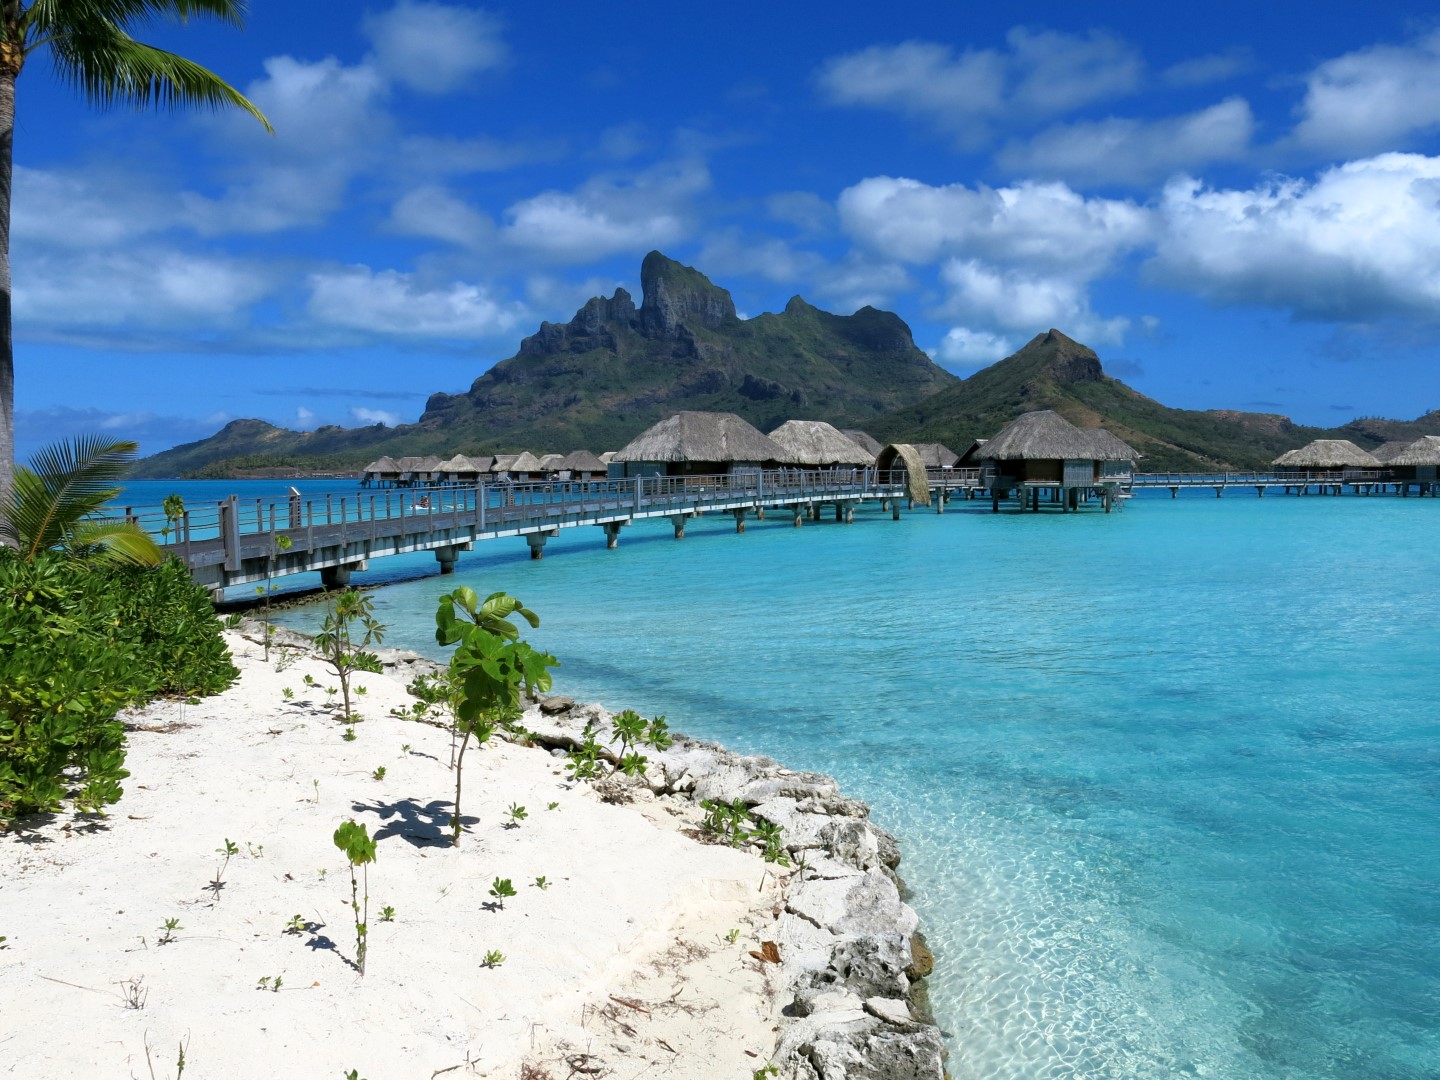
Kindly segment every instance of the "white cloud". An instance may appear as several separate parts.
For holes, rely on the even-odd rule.
[[[692,160],[658,166],[627,177],[608,175],[592,178],[574,192],[547,191],[508,207],[500,236],[508,244],[534,256],[561,262],[581,262],[623,252],[633,252],[675,244],[693,231],[694,198],[710,188],[710,175],[703,163]]]
[[[1219,53],[1209,54],[1174,64],[1159,74],[1161,81],[1174,87],[1194,87],[1226,80],[1251,68],[1255,62],[1248,49],[1236,48]]]
[[[705,267],[706,274],[717,280],[735,276],[753,276],[777,283],[789,284],[822,272],[826,261],[815,253],[793,248],[783,240],[766,238],[737,230],[727,230],[710,235],[696,260],[697,265]]]
[[[1006,118],[1030,119],[1070,112],[1092,103],[1131,93],[1138,87],[1144,69],[1139,57],[1129,45],[1102,32],[1074,35],[1016,27],[1007,34],[1007,50],[968,50],[957,54],[947,45],[921,41],[873,47],[827,60],[816,77],[823,96],[833,104],[866,106],[895,111],[928,123],[970,147],[983,142],[996,122]]]
[[[459,89],[478,73],[505,66],[509,52],[501,36],[501,21],[488,13],[473,8],[414,0],[402,0],[387,12],[366,15],[361,26],[374,47],[377,66],[391,78],[421,92],[437,94]]]
[[[944,336],[933,354],[940,363],[956,367],[979,367],[987,365],[1012,354],[1016,348],[1012,341],[1001,336],[987,331],[978,331],[963,327],[951,327]]]
[[[1062,183],[1023,182],[1001,189],[957,184],[935,187],[908,178],[870,177],[841,192],[838,202],[843,227],[859,242],[893,259],[926,264],[946,255],[965,255],[1021,265],[1082,268],[1095,277],[1118,255],[1144,242],[1150,229],[1149,213],[1130,201],[1084,197]]]
[[[488,216],[478,211],[448,190],[434,185],[426,185],[407,193],[393,206],[389,225],[394,231],[407,235],[431,237],[472,249],[482,247],[494,239],[495,224]]]
[[[999,163],[1011,173],[1063,177],[1070,182],[1118,182],[1134,184],[1168,176],[1180,170],[1221,161],[1240,159],[1249,152],[1256,123],[1246,100],[1232,97],[1206,109],[1187,115],[1156,120],[1121,118],[1056,125],[1027,140],[1011,142],[1000,154]]]
[[[203,331],[234,325],[251,306],[279,287],[275,273],[243,259],[193,255],[168,249],[127,250],[53,254],[40,252],[30,256],[13,292],[17,329],[28,336],[64,336],[101,327],[114,329],[151,327]]]
[[[802,191],[792,191],[773,194],[765,199],[766,210],[772,219],[792,225],[808,234],[819,234],[829,231],[837,220],[834,206],[815,193]]]
[[[518,305],[497,302],[484,287],[459,281],[442,288],[424,288],[416,282],[414,275],[388,270],[377,272],[366,266],[351,266],[340,270],[310,274],[308,311],[316,321],[334,327],[390,335],[450,339],[474,339],[509,333],[518,325],[525,311]]]
[[[43,170],[16,165],[13,171],[13,209],[11,235],[13,244],[85,249],[115,245],[164,227],[171,208],[134,181],[133,175],[102,173],[69,173]]]
[[[391,411],[361,407],[354,407],[349,410],[351,418],[357,422],[364,424],[381,424],[388,427],[395,427],[401,423],[401,419],[397,413]]]
[[[1313,182],[1283,178],[1246,190],[1208,189],[1188,177],[1167,185],[1158,208],[1164,225],[1155,257],[1147,268],[1151,279],[1195,292],[1218,304],[1250,304],[1286,309],[1301,318],[1328,321],[1360,321],[1394,315],[1418,316],[1433,321],[1440,315],[1440,158],[1394,152],[1324,170]]]
[[[949,287],[949,295],[942,309],[947,316],[1015,332],[1034,332],[1053,327],[1081,340],[1117,344],[1123,340],[1130,321],[1122,316],[1103,320],[1091,311],[1083,281],[1012,269],[998,269],[973,260],[955,260],[948,261],[941,269],[941,278]]]
[[[314,411],[303,405],[297,408],[294,423],[295,430],[311,430],[317,425],[318,417]]]
[[[1301,118],[1292,136],[1300,144],[1326,152],[1360,154],[1396,148],[1408,136],[1440,127],[1440,31],[1435,31],[1408,46],[1373,46],[1323,62],[1307,76],[1307,93],[1298,110]]]
[[[853,312],[864,306],[884,307],[895,297],[914,291],[914,283],[904,267],[895,262],[852,253],[844,259],[817,272],[814,286],[817,298],[826,301],[826,306],[841,313]]]

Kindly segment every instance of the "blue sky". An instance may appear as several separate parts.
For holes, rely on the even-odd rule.
[[[160,25],[139,36],[211,66],[268,112],[276,137],[242,115],[94,112],[35,58],[19,78],[12,242],[19,456],[50,438],[95,429],[140,440],[145,453],[210,434],[231,418],[257,416],[288,427],[414,421],[430,392],[461,390],[545,320],[566,321],[589,296],[638,287],[639,260],[656,247],[730,288],[743,315],[779,310],[794,293],[835,312],[869,303],[898,312],[941,364],[966,375],[1053,326],[1096,348],[1112,374],[1171,406],[1265,410],[1328,426],[1364,414],[1412,418],[1440,403],[1440,16],[1420,3],[1251,2],[965,5],[932,2],[678,5],[640,0],[606,6],[254,0],[246,29]]]

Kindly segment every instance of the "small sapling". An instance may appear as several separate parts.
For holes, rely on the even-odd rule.
[[[484,955],[482,966],[493,969],[498,967],[505,962],[505,956],[497,950],[488,950]]]
[[[282,696],[286,701],[293,699],[293,689],[289,687],[284,687],[282,690]]]
[[[517,894],[510,879],[496,877],[493,882],[488,894],[495,898],[499,908],[503,909],[505,899],[515,897]]]
[[[407,743],[402,745],[401,749],[403,754],[409,754],[411,750],[411,744]]]
[[[298,935],[307,932],[308,928],[307,923],[302,914],[295,914],[285,926],[283,932],[287,934]]]
[[[520,822],[527,818],[528,814],[525,807],[512,803],[506,812],[511,821],[505,826],[508,828],[518,828]]]
[[[218,901],[219,895],[224,886],[224,876],[230,859],[239,854],[239,848],[230,838],[225,838],[223,848],[216,848],[216,853],[223,855],[223,861],[217,868],[216,875],[209,885],[214,897]]]
[[[375,768],[372,772],[372,780],[379,781],[383,780],[386,774],[386,767],[382,765]]]
[[[382,669],[379,659],[369,648],[383,642],[386,627],[374,618],[372,598],[351,589],[341,593],[328,607],[320,632],[315,638],[315,645],[331,671],[340,680],[340,690],[343,696],[343,718],[348,721],[354,719],[351,701],[351,675],[357,671],[380,673]]]
[[[349,865],[352,890],[352,910],[354,914],[356,934],[356,966],[362,977],[365,972],[368,912],[368,865],[376,859],[376,842],[368,834],[365,826],[352,820],[344,823],[336,829],[333,838],[335,845],[346,857]],[[357,866],[361,867],[365,885],[363,900],[364,904],[363,913],[355,870]]]
[[[396,912],[394,907],[387,905],[380,910],[380,920],[383,922],[394,922]]]
[[[282,988],[283,980],[281,975],[261,977],[257,983],[257,989],[277,992]]]
[[[554,811],[559,807],[559,803],[556,801],[550,801],[547,806],[547,811]]]
[[[161,937],[157,939],[157,944],[162,946],[177,940],[175,936],[175,931],[183,928],[178,917],[165,919],[161,929],[163,932]]]
[[[545,875],[541,875],[534,880],[533,885],[543,891],[548,889],[550,883]]]
[[[342,738],[344,741],[351,742],[356,740],[357,736],[353,726],[347,726],[342,733]]]

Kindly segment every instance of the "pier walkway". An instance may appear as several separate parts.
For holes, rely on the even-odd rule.
[[[1128,487],[1132,489],[1168,489],[1174,499],[1182,489],[1213,488],[1218,499],[1230,488],[1253,488],[1259,498],[1272,489],[1281,489],[1287,494],[1341,495],[1348,486],[1353,493],[1367,495],[1385,493],[1392,490],[1397,494],[1407,496],[1414,492],[1420,496],[1435,495],[1440,488],[1432,479],[1395,477],[1392,470],[1347,469],[1341,470],[1297,471],[1293,470],[1201,473],[1135,473]]]
[[[546,541],[568,527],[602,527],[608,547],[616,547],[622,527],[638,519],[669,518],[677,539],[683,539],[688,518],[707,511],[732,514],[738,532],[744,532],[747,517],[778,509],[793,515],[795,526],[833,504],[837,521],[851,522],[861,501],[883,500],[897,519],[906,493],[903,471],[881,476],[875,469],[812,472],[781,471],[686,477],[654,477],[510,485],[492,484],[441,486],[370,493],[356,491],[241,501],[238,497],[186,509],[180,519],[168,522],[161,507],[125,507],[125,516],[154,535],[164,549],[185,563],[194,579],[218,596],[224,588],[317,570],[328,587],[343,585],[372,558],[432,550],[444,574],[452,572],[458,555],[480,540],[523,535],[533,558],[541,558]]]

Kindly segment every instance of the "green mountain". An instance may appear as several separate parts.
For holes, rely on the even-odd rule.
[[[1096,352],[1053,329],[1037,336],[1016,353],[914,405],[903,407],[871,426],[871,433],[882,440],[939,441],[962,454],[975,438],[988,438],[1022,412],[1050,408],[1081,427],[1105,427],[1145,455],[1138,466],[1143,471],[1187,471],[1265,468],[1277,455],[1318,438],[1347,438],[1368,449],[1384,441],[1440,431],[1440,410],[1410,422],[1361,419],[1334,430],[1296,425],[1282,415],[1226,410],[1186,410],[1169,408],[1105,374]]]
[[[523,340],[516,355],[494,365],[461,394],[432,394],[418,423],[392,428],[328,428],[296,433],[256,420],[235,420],[214,436],[149,457],[137,466],[136,476],[223,475],[238,469],[289,466],[316,469],[361,466],[382,454],[475,454],[616,449],[663,417],[685,409],[735,412],[765,431],[790,418],[823,418],[841,426],[862,427],[898,408],[913,404],[958,381],[915,346],[909,328],[896,314],[865,307],[849,317],[829,314],[794,296],[782,312],[738,319],[730,294],[693,269],[652,251],[641,267],[643,303],[637,308],[625,289],[588,301],[568,324],[543,323],[537,333]]]

